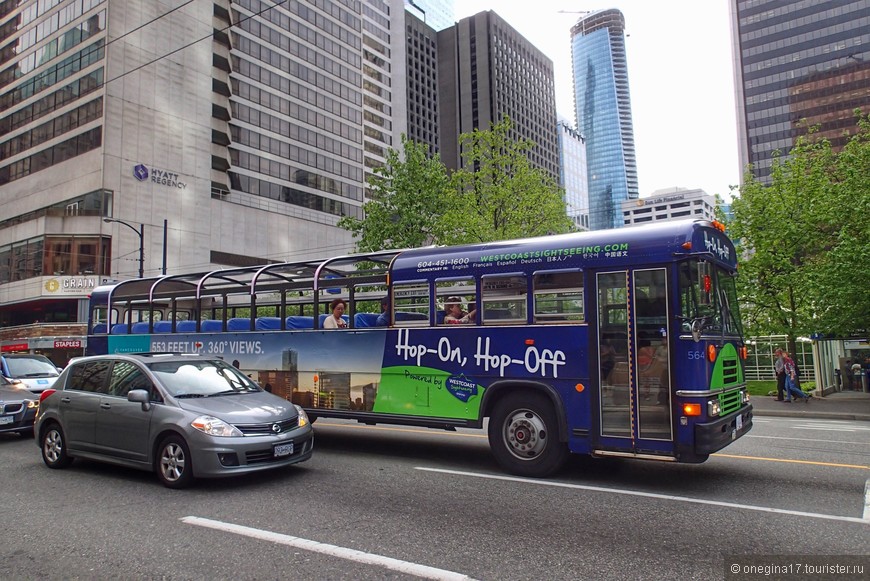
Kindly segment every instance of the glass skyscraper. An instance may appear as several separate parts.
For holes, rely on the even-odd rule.
[[[638,182],[628,80],[624,30],[625,24],[623,14],[615,9],[590,12],[582,17],[571,29],[575,104],[577,128],[586,139],[587,177],[589,197],[589,225],[592,230],[620,227],[623,223],[621,204],[625,200],[638,198]]]
[[[775,150],[787,155],[799,135],[807,133],[801,122],[819,127],[819,135],[828,139],[836,150],[846,143],[845,131],[856,132],[854,109],[859,108],[866,114],[870,109],[870,0],[799,0],[788,2],[777,0],[732,0],[731,7],[738,131],[741,171],[751,164],[754,176],[764,183],[768,182]]]

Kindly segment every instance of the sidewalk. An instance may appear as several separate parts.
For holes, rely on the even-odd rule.
[[[788,403],[777,401],[775,396],[753,396],[750,401],[753,406],[755,415],[760,416],[794,417],[823,419],[856,420],[870,421],[870,393],[850,391],[832,392],[824,397],[813,397],[809,402],[795,401]]]

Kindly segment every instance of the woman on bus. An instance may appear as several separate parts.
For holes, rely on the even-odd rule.
[[[450,296],[445,303],[445,311],[444,324],[465,324],[473,322],[476,314],[476,309],[469,312],[464,311],[462,307],[462,302],[459,296]]]
[[[346,302],[342,299],[338,298],[333,300],[330,304],[331,315],[325,318],[323,325],[323,329],[333,329],[346,328],[347,324],[342,317],[346,307]]]

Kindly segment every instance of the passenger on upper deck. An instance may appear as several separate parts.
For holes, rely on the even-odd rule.
[[[456,296],[450,296],[445,303],[445,311],[444,324],[464,324],[471,323],[474,321],[476,314],[476,309],[469,312],[464,311],[462,307],[462,301],[460,297]]]
[[[330,309],[332,314],[324,319],[323,326],[324,329],[331,329],[346,328],[347,324],[342,317],[346,307],[346,302],[342,299],[338,298],[333,300],[330,304]]]
[[[388,326],[389,322],[389,297],[383,297],[381,300],[381,307],[382,311],[377,318],[375,325],[378,326]]]

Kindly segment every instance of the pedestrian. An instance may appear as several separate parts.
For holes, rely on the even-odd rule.
[[[774,365],[777,383],[777,401],[784,401],[784,396],[786,376],[784,365],[783,351],[781,348],[777,348],[774,353],[775,357]]]
[[[783,352],[783,357],[784,367],[786,374],[785,384],[786,388],[786,397],[785,401],[790,403],[793,397],[796,399],[802,399],[807,404],[812,395],[802,391],[799,386],[799,380],[797,374],[797,369],[795,363],[787,352]]]

